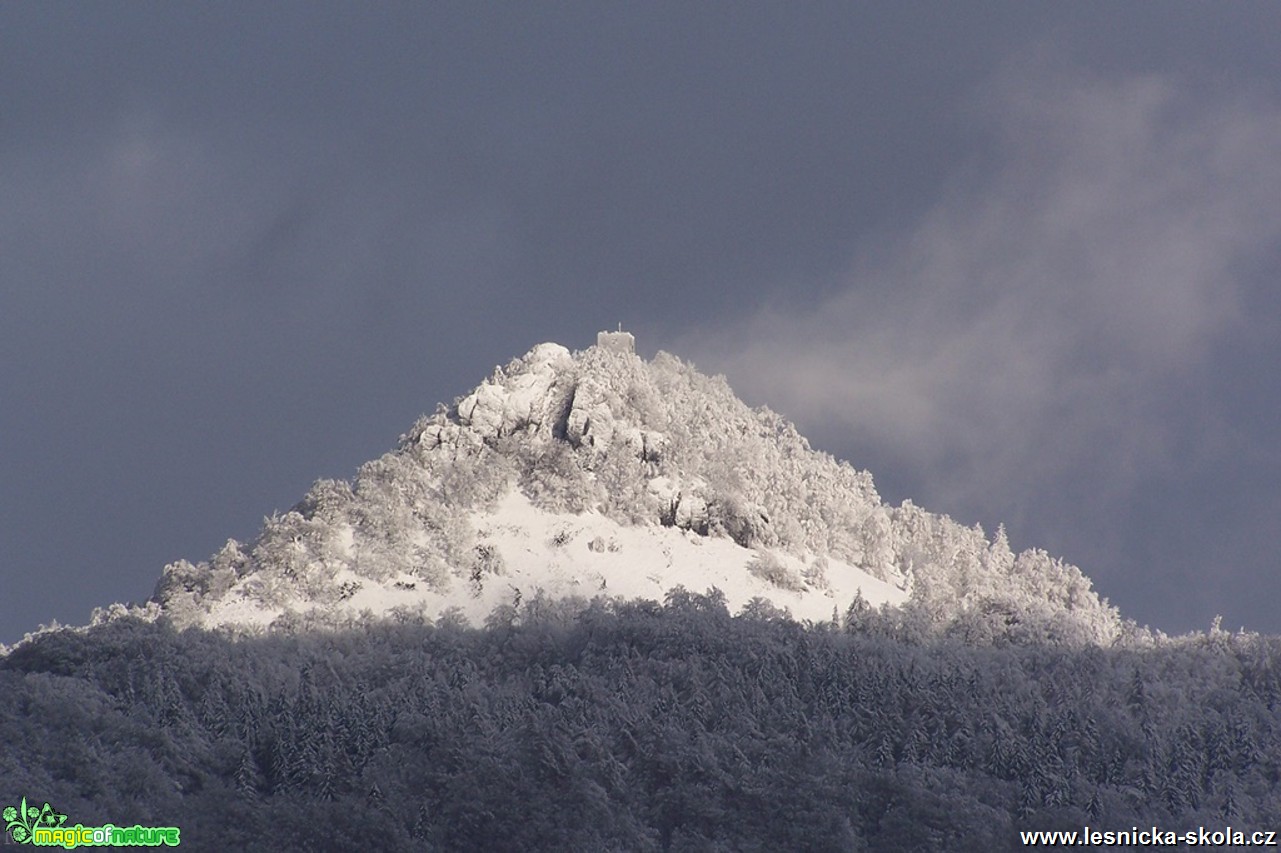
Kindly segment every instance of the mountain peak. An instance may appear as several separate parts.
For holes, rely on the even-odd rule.
[[[856,598],[875,604],[911,604],[939,625],[979,637],[1026,630],[1071,640],[1098,641],[1114,635],[1119,623],[1079,571],[1040,552],[1009,553],[1008,542],[906,503],[896,509],[881,502],[869,474],[812,449],[791,424],[767,408],[751,409],[736,397],[722,377],[708,377],[666,352],[647,362],[636,355],[634,337],[620,330],[600,332],[596,345],[575,353],[556,343],[541,343],[435,414],[420,418],[392,451],[362,466],[352,482],[320,480],[294,509],[266,519],[261,533],[249,546],[232,541],[206,563],[177,562],[167,567],[154,598],[162,614],[181,624],[264,625],[303,618],[354,618],[356,614],[412,612],[432,617],[452,608],[479,622],[493,610],[538,595],[663,597],[676,587],[721,589],[732,607],[763,598],[799,617],[823,621]]]

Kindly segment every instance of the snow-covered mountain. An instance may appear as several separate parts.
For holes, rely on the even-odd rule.
[[[670,354],[639,359],[631,334],[603,332],[595,346],[576,352],[548,342],[500,368],[476,389],[414,424],[391,452],[362,466],[352,482],[319,480],[295,508],[269,518],[253,543],[230,542],[206,562],[169,564],[145,612],[181,625],[260,627],[336,624],[365,616],[419,614],[435,619],[451,610],[477,624],[543,596],[661,598],[679,586],[698,593],[715,586],[733,611],[767,602],[799,619],[826,620],[855,604],[888,605],[939,630],[977,641],[1017,635],[1067,642],[1110,642],[1122,628],[1115,612],[1097,597],[1080,571],[1037,550],[1013,555],[1002,529],[993,537],[910,504],[890,508],[880,500],[869,474],[812,449],[791,424],[769,409],[751,409],[736,398],[722,377],[709,378]]]

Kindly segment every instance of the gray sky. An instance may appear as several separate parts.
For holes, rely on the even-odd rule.
[[[0,642],[54,619],[83,624],[94,605],[146,598],[166,561],[205,558],[228,538],[251,539],[265,514],[291,506],[318,476],[345,476],[389,447],[418,414],[471,388],[494,367],[545,339],[580,348],[621,319],[645,353],[667,348],[794,420],[815,445],[872,471],[882,493],[992,529],[1004,520],[1015,548],[1040,546],[1079,565],[1126,615],[1171,632],[1223,624],[1281,632],[1277,536],[1281,500],[1281,394],[1273,377],[1281,348],[1281,59],[1268,39],[1281,25],[1276,4],[901,3],[789,4],[4,4],[0,23]]]

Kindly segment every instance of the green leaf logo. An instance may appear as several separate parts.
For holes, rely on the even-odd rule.
[[[33,835],[35,827],[54,828],[62,827],[68,817],[64,813],[57,812],[47,801],[41,809],[29,804],[24,796],[18,807],[10,806],[3,809],[2,816],[6,824],[6,831],[15,843],[30,843],[33,839]]]

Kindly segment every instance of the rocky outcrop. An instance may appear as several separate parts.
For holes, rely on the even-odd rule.
[[[657,464],[661,459],[668,440],[662,432],[640,426],[629,419],[619,389],[593,371],[585,371],[564,346],[545,342],[500,370],[471,393],[457,400],[449,418],[437,418],[423,425],[417,439],[422,448],[474,446],[519,433],[529,433],[568,442],[575,450],[586,449],[604,453],[621,448],[644,463]],[[611,345],[603,349],[613,357],[635,358],[629,347],[616,346],[613,337]]]
[[[560,414],[574,394],[575,380],[573,358],[565,347],[551,342],[539,345],[458,402],[456,406],[457,423],[469,428],[484,441],[524,431],[553,433]]]

